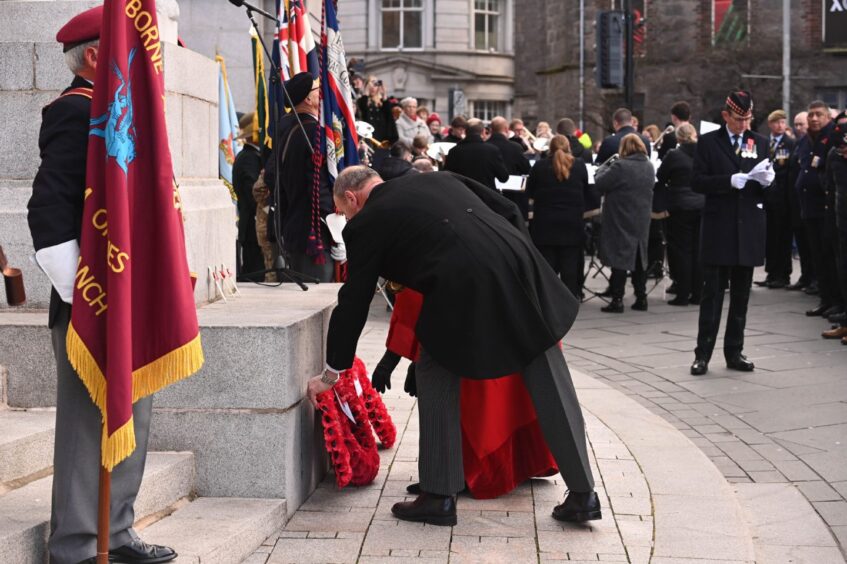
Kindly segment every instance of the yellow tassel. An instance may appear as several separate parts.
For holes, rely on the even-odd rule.
[[[101,369],[80,336],[70,323],[66,340],[67,355],[70,363],[81,379],[94,403],[100,411],[103,422],[103,432],[101,452],[101,464],[110,471],[119,463],[132,454],[135,448],[134,426],[132,417],[110,436],[106,435],[108,427],[107,422],[106,396],[107,384]],[[191,341],[133,372],[133,403],[193,374],[203,366],[204,358],[199,332]]]

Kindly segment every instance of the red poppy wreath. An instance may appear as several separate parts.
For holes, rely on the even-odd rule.
[[[317,396],[318,406],[320,410],[326,448],[336,476],[336,483],[340,489],[348,485],[360,486],[370,484],[378,474],[380,460],[374,436],[375,432],[383,448],[392,448],[396,439],[396,429],[379,394],[374,390],[368,378],[365,364],[357,357],[352,368],[343,372],[333,388]],[[350,408],[345,415],[345,407]]]

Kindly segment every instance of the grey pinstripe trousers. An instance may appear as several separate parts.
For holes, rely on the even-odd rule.
[[[454,495],[464,488],[460,410],[460,378],[436,362],[425,350],[421,349],[416,369],[416,378],[420,427],[419,452],[419,478],[422,491],[443,495]],[[523,370],[523,380],[536,410],[540,427],[569,490],[579,492],[587,492],[595,489],[588,458],[584,422],[571,377],[561,350],[555,345],[536,358]]]

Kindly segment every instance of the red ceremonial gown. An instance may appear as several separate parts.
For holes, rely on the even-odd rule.
[[[553,475],[559,471],[541,432],[534,407],[519,373],[498,378],[482,380],[461,379],[461,414],[464,475],[472,496],[478,499],[490,499],[507,493],[531,477]],[[415,335],[415,327],[423,300],[422,294],[407,288],[397,294],[386,345],[388,350],[415,361],[418,354],[418,342]]]

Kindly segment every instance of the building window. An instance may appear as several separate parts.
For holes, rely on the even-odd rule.
[[[712,45],[735,45],[748,42],[749,32],[749,0],[712,0]]]
[[[471,115],[484,121],[489,121],[497,116],[502,116],[507,117],[507,105],[505,101],[483,100],[474,100],[472,102]]]
[[[474,0],[474,14],[475,46],[476,50],[497,51],[499,46],[499,26],[500,20],[501,0]]]
[[[387,49],[423,48],[423,0],[381,0],[382,34],[381,47]]]
[[[817,98],[825,102],[832,108],[839,110],[847,108],[847,87],[827,87],[818,89],[816,98]]]

